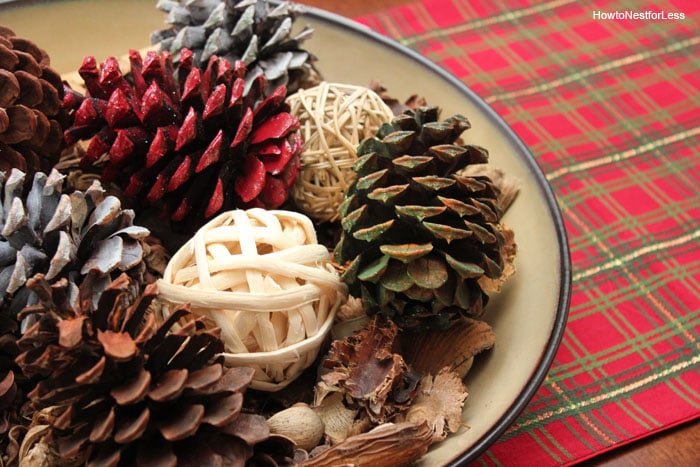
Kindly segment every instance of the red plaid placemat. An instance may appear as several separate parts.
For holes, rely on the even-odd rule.
[[[529,147],[557,195],[569,237],[573,266],[573,294],[567,331],[552,368],[538,393],[512,427],[477,462],[486,465],[547,465],[573,463],[700,415],[700,195],[700,1],[655,2],[640,1],[616,2],[561,0],[542,2],[526,0],[497,1],[427,0],[360,19],[364,24],[415,49],[460,78],[501,115]]]

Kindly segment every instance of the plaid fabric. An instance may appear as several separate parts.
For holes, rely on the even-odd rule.
[[[574,289],[565,337],[545,383],[514,425],[477,462],[486,465],[549,465],[573,463],[700,415],[700,320],[700,105],[700,2],[554,0],[545,2],[526,0],[476,1],[456,0],[426,0],[360,19],[364,24],[415,49],[460,78],[498,112],[530,148],[557,195],[564,216],[572,253]],[[684,20],[603,20],[594,13],[617,11],[683,12]]]

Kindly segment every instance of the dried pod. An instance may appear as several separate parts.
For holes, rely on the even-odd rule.
[[[402,353],[408,364],[421,374],[437,374],[442,368],[447,367],[454,371],[463,379],[471,367],[474,356],[493,347],[495,343],[495,333],[489,324],[480,320],[465,318],[463,322],[457,323],[449,329],[442,331],[429,331],[422,333],[403,333],[400,337]]]
[[[448,434],[456,432],[462,425],[462,414],[464,403],[468,395],[467,391],[462,382],[460,376],[448,368],[444,368],[434,376],[428,375],[421,380],[418,393],[405,416],[406,421],[415,423],[426,422],[433,432],[433,442],[438,442],[444,440]]]
[[[15,336],[11,334],[0,334],[0,459],[13,459],[17,456],[12,453],[16,446],[12,447],[11,430],[26,424],[19,412],[24,399],[20,386],[17,382],[17,378],[22,376],[14,361],[18,353],[15,341]]]
[[[325,429],[324,422],[315,411],[306,404],[298,403],[289,408],[276,413],[267,420],[271,433],[282,435],[291,439],[297,447],[309,451],[318,445],[324,434]]]
[[[332,444],[336,444],[346,439],[352,431],[359,409],[352,409],[347,407],[344,402],[344,395],[339,392],[334,392],[323,398],[321,405],[315,408],[316,412],[324,424],[325,434],[327,438]]]
[[[63,467],[77,467],[86,463],[84,456],[79,454],[71,459],[62,459],[53,447],[47,442],[46,437],[50,429],[50,425],[40,424],[33,424],[25,435],[20,448],[18,457],[20,467],[50,467],[60,465]]]
[[[412,464],[426,453],[432,440],[432,431],[425,422],[417,423],[384,423],[366,433],[353,436],[334,446],[322,451],[305,461],[300,465],[307,467],[338,465],[375,465],[385,467],[401,467]]]
[[[400,355],[392,352],[398,329],[392,322],[375,316],[365,328],[341,341],[334,341],[328,354],[321,362],[319,371],[320,379],[315,388],[315,406],[322,406],[326,397],[337,392],[342,393],[350,408],[360,408],[376,425],[392,419],[397,413],[407,410],[415,391],[420,376],[410,370]]]
[[[522,181],[514,176],[488,164],[474,164],[466,167],[460,174],[465,176],[480,177],[488,177],[498,188],[498,193],[497,204],[500,211],[504,213],[507,211],[515,200],[521,189]]]
[[[384,102],[392,111],[395,115],[399,115],[408,110],[413,110],[427,105],[426,99],[415,94],[412,95],[403,102],[393,96],[389,93],[387,88],[382,85],[382,83],[376,80],[372,80],[369,84],[368,87],[380,96]]]

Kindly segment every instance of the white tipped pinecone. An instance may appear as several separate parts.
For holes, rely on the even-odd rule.
[[[160,43],[160,50],[172,52],[176,63],[179,51],[184,47],[194,51],[194,64],[204,68],[211,56],[216,55],[232,62],[242,60],[248,68],[246,79],[248,85],[258,76],[264,74],[269,83],[269,90],[285,84],[289,92],[318,83],[318,73],[313,64],[315,57],[307,51],[301,48],[301,44],[312,36],[313,30],[307,26],[296,34],[292,33],[293,23],[301,11],[299,6],[289,2],[283,2],[274,7],[266,0],[160,0],[156,7],[168,13],[166,21],[171,27],[153,33],[151,39],[152,44]]]
[[[14,168],[5,181],[5,173],[0,173],[0,278],[0,314],[14,318],[24,307],[35,303],[34,293],[25,287],[26,281],[38,273],[42,273],[50,283],[64,277],[77,286],[87,274],[97,275],[97,285],[92,296],[97,298],[112,278],[125,271],[140,284],[145,280],[146,265],[143,261],[144,249],[143,239],[150,234],[147,229],[133,225],[134,211],[121,208],[120,200],[113,196],[106,196],[102,187],[97,181],[84,192],[63,193],[64,176],[55,170],[48,175],[42,172],[35,173],[30,189],[25,188],[25,173]]]

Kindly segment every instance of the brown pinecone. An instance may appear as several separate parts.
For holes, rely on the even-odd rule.
[[[160,205],[163,215],[178,223],[187,220],[187,228],[192,229],[223,210],[254,207],[277,208],[286,200],[299,168],[298,155],[301,149],[298,120],[289,113],[285,102],[286,88],[278,87],[267,98],[263,94],[266,81],[262,76],[255,79],[249,93],[244,95],[245,66],[242,62],[232,63],[212,56],[205,71],[192,66],[192,52],[183,48],[178,66],[174,69],[169,52],[149,52],[144,61],[136,51],[131,53],[131,73],[123,76],[115,59],[107,59],[98,70],[93,57],[86,58],[80,70],[89,94],[87,99],[70,92],[65,99],[66,106],[74,108],[74,125],[65,132],[66,141],[92,138],[80,165],[102,169],[102,181],[116,183],[128,198],[135,198],[147,205]]]
[[[62,132],[67,121],[61,105],[64,94],[61,76],[49,66],[49,58],[45,51],[29,40],[17,36],[10,29],[0,26],[0,171],[8,171],[13,168],[17,168],[31,175],[38,171],[49,171],[58,159],[63,145]]]
[[[143,239],[149,230],[132,225],[133,212],[121,209],[120,201],[114,197],[105,196],[98,182],[85,192],[62,193],[64,177],[54,170],[48,175],[37,171],[27,183],[25,173],[13,168],[6,181],[4,173],[0,173],[0,432],[0,453],[5,452],[8,432],[12,427],[29,423],[18,413],[26,401],[26,391],[32,384],[13,362],[19,352],[15,342],[21,331],[16,316],[23,308],[37,303],[37,297],[25,284],[34,274],[43,273],[48,280],[68,279],[71,288],[75,288],[90,270],[97,280],[92,281],[92,296],[97,297],[112,278],[126,269],[140,284],[146,280],[146,268],[142,253],[150,251]]]
[[[14,359],[18,353],[15,336],[9,332],[5,334],[0,334],[0,467],[6,464],[10,465],[9,460],[10,455],[7,451],[8,445],[10,440],[9,433],[12,428],[20,423],[19,411],[23,401],[22,393],[18,384],[17,379],[21,373],[15,364]]]
[[[42,379],[29,395],[36,411],[51,407],[57,412],[43,441],[56,453],[61,463],[83,456],[89,465],[242,465],[253,456],[255,445],[269,439],[269,429],[263,416],[241,413],[245,389],[252,379],[253,370],[248,368],[224,368],[217,354],[223,351],[223,345],[215,331],[207,330],[200,321],[185,320],[189,314],[185,308],[178,309],[160,326],[149,310],[157,292],[155,285],[149,285],[142,295],[135,295],[128,276],[122,275],[109,286],[95,306],[90,298],[90,277],[74,295],[65,280],[50,286],[41,276],[31,280],[29,285],[41,298],[40,304],[23,310],[22,317],[33,316],[36,322],[18,342],[23,353],[16,359],[25,373]]]
[[[407,111],[412,111],[420,107],[427,106],[427,102],[425,98],[416,94],[412,94],[403,102],[390,94],[387,88],[383,86],[381,82],[373,79],[367,87],[379,95],[387,106],[391,109],[394,115],[399,115]]]

